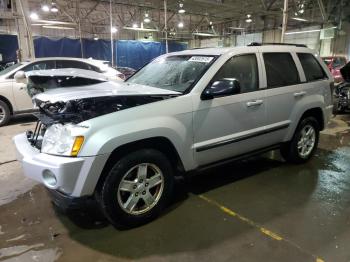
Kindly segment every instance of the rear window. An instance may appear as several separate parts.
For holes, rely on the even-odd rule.
[[[299,75],[296,66],[292,57],[290,53],[264,53],[263,55],[265,64],[267,83],[268,88],[272,88],[292,85],[300,83]]]
[[[305,74],[306,80],[309,81],[315,81],[327,78],[327,77],[324,71],[319,63],[313,55],[308,53],[299,53],[297,54],[298,56]]]

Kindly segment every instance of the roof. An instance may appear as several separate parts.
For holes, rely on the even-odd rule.
[[[47,57],[43,58],[35,58],[35,61],[39,61],[56,60],[67,60],[78,61],[94,63],[94,62],[101,63],[109,63],[109,61],[93,59],[89,58],[83,58],[65,57]]]
[[[239,52],[240,50],[245,51],[249,49],[256,50],[258,49],[264,51],[270,50],[279,51],[295,51],[312,52],[312,50],[308,48],[304,47],[297,46],[291,45],[281,45],[275,44],[273,45],[251,46],[228,47],[214,48],[205,48],[191,49],[178,52],[169,53],[169,55],[220,55],[225,54],[231,52]]]

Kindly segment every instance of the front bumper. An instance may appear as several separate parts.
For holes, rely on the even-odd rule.
[[[91,206],[95,206],[96,204],[95,200],[91,197],[90,196],[78,197],[73,197],[62,193],[57,190],[48,189],[48,192],[53,203],[59,210],[63,212],[67,212],[72,210],[76,210],[85,209]]]
[[[25,176],[44,184],[49,190],[56,190],[72,197],[79,197],[92,195],[105,163],[108,158],[108,155],[104,155],[89,157],[71,157],[55,156],[42,153],[30,144],[25,134],[19,134],[13,138],[16,148],[17,160],[22,162],[23,171]],[[54,179],[48,179],[47,173],[56,178]]]

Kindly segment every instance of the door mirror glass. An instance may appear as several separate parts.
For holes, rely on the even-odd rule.
[[[203,100],[207,100],[212,99],[218,97],[228,96],[230,95],[239,94],[241,90],[239,81],[237,79],[233,78],[226,78],[224,79],[213,82],[210,86],[205,89],[201,96],[202,101]]]
[[[14,76],[14,78],[17,84],[18,83],[26,83],[26,77],[25,72],[20,70],[21,71],[17,71]]]

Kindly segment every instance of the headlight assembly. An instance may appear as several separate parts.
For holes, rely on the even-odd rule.
[[[72,131],[77,127],[75,125],[69,124],[64,125],[60,124],[54,124],[47,129],[44,136],[42,143],[41,152],[49,154],[67,156],[77,156],[82,145],[84,141],[84,136],[76,136],[72,135]]]

